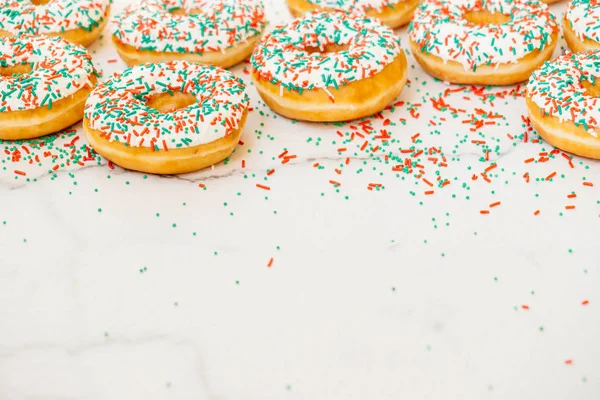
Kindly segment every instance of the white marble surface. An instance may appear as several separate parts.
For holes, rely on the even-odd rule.
[[[0,399],[345,399],[600,399],[600,270],[599,266],[600,164],[574,157],[572,169],[560,153],[547,162],[523,162],[552,149],[530,132],[525,143],[524,102],[519,96],[485,102],[471,92],[449,93],[442,100],[460,110],[458,117],[434,110],[430,98],[438,98],[447,87],[426,76],[409,56],[411,85],[400,96],[406,104],[371,121],[377,132],[388,118],[393,124],[385,127],[395,141],[387,146],[374,133],[363,138],[337,135],[353,131],[353,127],[297,123],[273,117],[250,86],[253,106],[241,144],[227,165],[181,177],[144,176],[94,161],[68,162],[71,151],[79,155],[85,144],[80,128],[40,150],[31,144],[0,144]],[[403,157],[412,145],[416,151],[433,147],[444,150],[447,167],[420,155],[432,188],[412,173],[391,171],[398,161],[385,162],[384,154]],[[107,37],[92,47],[96,61],[106,74],[123,68]],[[477,114],[478,108],[504,116],[472,132],[464,121]],[[268,5],[271,22],[290,19],[279,0]],[[471,140],[485,140],[491,149],[486,162],[483,147]],[[496,162],[487,183],[480,174]],[[384,190],[367,190],[368,183],[382,183]],[[436,171],[451,184],[439,188]],[[284,164],[278,154],[298,155]],[[270,192],[256,187],[256,183],[270,186]],[[563,4],[552,8],[561,17]],[[246,78],[241,65],[233,70]],[[337,191],[330,180],[342,183]]]

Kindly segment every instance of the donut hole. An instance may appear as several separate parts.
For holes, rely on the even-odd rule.
[[[191,9],[187,10],[184,8],[175,8],[168,11],[171,15],[180,16],[184,16],[191,15],[200,14],[203,12],[199,9]]]
[[[52,0],[31,0],[31,3],[34,5],[38,6],[47,4]]]
[[[587,80],[584,80],[580,82],[585,90],[584,94],[585,94],[592,97],[600,97],[600,85],[596,85],[595,82],[593,83]],[[600,79],[600,78],[596,78],[596,79]]]
[[[168,113],[185,108],[195,103],[196,103],[196,97],[189,93],[177,92],[171,93],[162,93],[153,95],[148,99],[147,104],[150,107],[155,109],[161,113]]]
[[[331,53],[335,53],[348,50],[350,46],[348,44],[344,45],[334,44],[336,43],[330,43],[332,44],[327,44],[321,47],[311,46],[304,46],[303,49],[309,54],[317,53],[324,54]]]
[[[467,21],[475,25],[481,26],[492,25],[500,25],[511,21],[511,16],[504,14],[495,12],[491,12],[485,8],[481,10],[470,10],[465,12],[463,16]]]
[[[31,64],[25,63],[4,67],[0,67],[0,76],[9,77],[13,76],[14,75],[21,75],[30,73],[32,71],[32,67]]]

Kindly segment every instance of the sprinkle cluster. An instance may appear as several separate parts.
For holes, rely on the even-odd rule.
[[[356,81],[372,77],[393,61],[401,51],[400,40],[392,30],[371,19],[349,15],[342,12],[327,13],[314,11],[286,25],[279,26],[263,39],[253,54],[251,62],[258,78],[269,81],[291,90],[301,91],[307,89],[338,87]],[[320,52],[330,45],[347,46],[347,50],[335,52]],[[318,50],[311,53],[311,49]]]
[[[143,0],[126,8],[124,12],[114,20],[114,37],[121,42],[141,50],[175,53],[201,53],[222,51],[248,39],[261,35],[266,25],[264,7],[261,0]],[[173,14],[174,11],[183,11],[185,14]]]
[[[356,11],[363,12],[370,10],[377,10],[379,11],[387,7],[393,8],[395,5],[405,1],[405,0],[390,1],[388,0],[305,0],[309,3],[322,8],[327,9],[340,10],[350,12]]]
[[[445,61],[454,61],[460,63],[467,70],[475,71],[478,66],[513,63],[536,50],[540,50],[552,43],[552,35],[559,30],[556,21],[546,5],[536,0],[427,0],[417,8],[409,29],[410,38],[417,45],[421,52],[434,55]],[[486,10],[492,13],[500,13],[512,17],[510,22],[498,25],[476,25],[466,20],[464,16],[467,11],[481,11]]]
[[[25,74],[16,74],[12,76],[0,76],[0,112],[27,110],[43,107],[52,108],[52,104],[74,94],[84,87],[92,84],[90,79],[96,73],[90,56],[85,48],[70,43],[60,37],[31,36],[0,38],[0,67],[16,66],[22,64],[29,64],[32,68],[32,72]]]
[[[0,0],[0,29],[15,34],[30,34],[34,35],[54,33],[60,33],[81,28],[89,31],[98,26],[101,21],[106,17],[107,10],[110,5],[110,0],[53,0],[46,4],[38,5],[33,4],[31,0]]]
[[[193,146],[207,143],[223,138],[239,127],[240,120],[249,103],[249,98],[245,91],[245,84],[229,72],[221,68],[188,63],[183,60],[159,64],[147,64],[130,68],[121,73],[117,73],[97,87],[91,94],[86,104],[85,116],[92,129],[99,130],[107,140],[123,142],[133,147],[149,147],[155,150]],[[179,92],[191,94],[196,97],[197,102],[185,108],[166,113],[162,113],[146,104],[154,94]]]
[[[542,111],[551,116],[557,117],[562,121],[572,121],[575,125],[582,126],[592,135],[596,136],[594,130],[600,120],[600,98],[588,94],[581,82],[586,81],[593,85],[596,77],[600,76],[600,52],[588,52],[590,53],[566,54],[544,64],[542,68],[534,72],[531,77],[527,88],[529,96]]]
[[[574,0],[568,5],[565,17],[570,23],[573,30],[580,38],[586,38],[600,43],[600,1],[596,0]]]

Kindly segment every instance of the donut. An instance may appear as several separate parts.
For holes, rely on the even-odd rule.
[[[597,0],[574,0],[568,5],[563,22],[563,27],[565,39],[570,49],[574,52],[582,52],[600,49],[600,2]]]
[[[73,43],[87,47],[99,37],[109,18],[110,10],[110,0],[0,0],[0,36],[17,36],[23,34],[33,35],[60,36]]]
[[[129,6],[114,21],[113,41],[120,56],[129,66],[151,62],[161,62],[179,60],[219,66],[226,68],[237,64],[249,57],[266,26],[264,7],[261,0],[142,0],[137,3]]]
[[[501,85],[509,85],[527,80],[533,71],[550,58],[558,40],[558,26],[547,5],[535,0],[425,0],[417,9],[409,29],[409,42],[414,57],[429,74],[446,82],[462,84]]]
[[[256,88],[262,98],[275,112],[292,119],[311,121],[345,121],[372,115],[382,110],[399,95],[407,80],[407,64],[405,55],[401,48],[399,39],[390,28],[385,27],[374,20],[339,12],[327,13],[314,10],[288,24],[277,27],[260,42],[251,57],[252,77]]]
[[[421,0],[286,0],[289,10],[294,17],[299,17],[309,11],[318,10],[330,12],[336,10],[341,11],[361,13],[369,17],[377,19],[382,23],[392,28],[397,28],[407,24],[410,20],[414,11]]]
[[[597,78],[600,74],[600,51],[591,51],[584,53],[571,53],[563,55],[545,64],[538,70],[533,73],[528,84],[526,100],[531,123],[541,137],[550,144],[563,150],[578,155],[596,159],[600,159],[600,97],[600,85],[597,85]]]
[[[184,61],[173,61],[164,63],[138,65],[116,74],[95,88],[86,103],[83,126],[90,145],[101,155],[124,168],[155,174],[177,174],[191,172],[216,164],[230,155],[236,146],[243,129],[249,105],[244,83],[229,72],[219,67],[201,65]]]
[[[17,140],[34,138],[57,132],[74,124],[82,119],[85,101],[97,80],[97,76],[91,58],[85,48],[73,44],[59,37],[33,36],[0,37],[0,140]]]

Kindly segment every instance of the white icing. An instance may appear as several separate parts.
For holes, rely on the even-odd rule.
[[[260,36],[266,25],[262,0],[142,0],[127,7],[123,13],[114,19],[114,35],[121,42],[139,49],[163,52],[196,53],[223,51],[253,37]],[[174,15],[169,11],[183,8],[187,14],[192,10],[201,10],[200,14]]]
[[[545,114],[556,117],[563,121],[571,121],[579,126],[583,126],[592,136],[597,136],[593,128],[600,126],[600,98],[590,95],[582,84],[582,80],[594,83],[600,75],[600,52],[593,52],[589,53],[566,54],[546,63],[543,67],[533,73],[527,87],[528,96]]]
[[[342,10],[347,12],[358,11],[364,12],[372,9],[380,11],[386,7],[392,7],[396,4],[404,2],[405,0],[394,1],[384,0],[307,0],[308,3],[327,9]]]
[[[36,5],[29,0],[0,0],[0,30],[4,30],[14,34],[19,34],[23,33],[36,35],[40,34],[59,33],[80,28],[90,30],[98,25],[99,21],[103,20],[110,5],[110,0],[53,0],[46,4]]]
[[[570,23],[573,30],[580,39],[589,39],[600,43],[600,2],[593,0],[573,0],[568,6],[565,16]]]
[[[287,25],[279,26],[263,39],[255,51],[251,61],[255,70],[261,79],[269,80],[293,90],[339,87],[351,82],[368,78],[376,74],[393,61],[401,51],[399,39],[392,30],[371,19],[348,15],[342,12],[334,12],[328,13],[313,11]],[[325,53],[314,52],[309,54],[305,48],[317,48],[321,49],[330,44],[347,45],[349,49],[337,52]]]
[[[165,145],[169,148],[185,147],[199,145],[215,141],[226,136],[233,130],[238,128],[244,112],[248,107],[249,102],[244,83],[228,71],[221,68],[188,63],[184,61],[176,61],[171,63],[147,64],[130,68],[121,73],[117,73],[94,89],[86,103],[85,116],[91,128],[102,132],[111,142],[116,140],[128,144],[133,147],[154,147],[162,151]],[[195,95],[197,102],[187,107],[167,113],[161,113],[147,105],[147,101],[154,95],[168,92],[169,88],[174,92],[179,91]]]
[[[486,65],[514,63],[532,52],[543,48],[552,43],[552,34],[558,30],[555,19],[546,5],[536,0],[453,0],[426,0],[416,11],[409,30],[410,39],[415,42],[422,52],[436,56],[445,61],[454,61],[460,63],[467,70],[472,70],[479,66]],[[505,24],[480,26],[468,22],[464,17],[466,11],[476,11],[482,9],[511,16],[511,21]]]
[[[30,73],[10,76],[0,76],[0,112],[36,109],[40,107],[51,107],[53,103],[73,95],[85,86],[92,84],[90,79],[95,72],[93,64],[87,50],[58,37],[51,38],[44,36],[35,37],[31,36],[0,38],[0,66],[13,66],[21,64],[31,64],[33,69]]]

